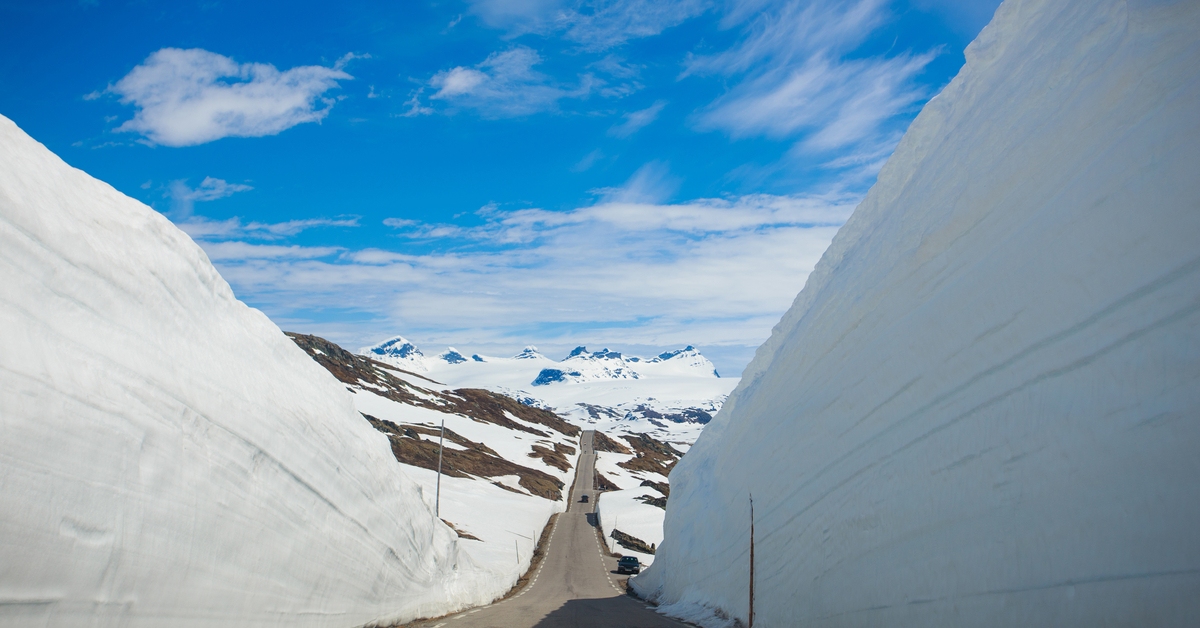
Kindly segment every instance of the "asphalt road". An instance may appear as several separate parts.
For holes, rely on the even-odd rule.
[[[605,555],[595,528],[593,477],[595,454],[592,448],[593,431],[584,431],[580,458],[567,512],[561,514],[550,535],[546,554],[538,570],[526,587],[516,595],[498,603],[420,624],[424,628],[676,628],[686,625],[657,614],[645,604],[624,594],[624,577],[616,574],[616,559]],[[580,501],[582,493],[591,498],[587,504]]]

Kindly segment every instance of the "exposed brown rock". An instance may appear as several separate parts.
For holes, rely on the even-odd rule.
[[[597,471],[595,473],[594,485],[597,490],[602,491],[611,491],[620,490],[620,487],[618,486],[601,473]]]
[[[625,454],[629,454],[633,453],[629,448],[619,442],[608,437],[602,432],[598,430],[594,432],[593,445],[594,450],[598,452],[602,451],[605,452]]]
[[[568,471],[571,467],[570,463],[560,448],[556,446],[555,450],[551,450],[543,446],[534,444],[532,447],[532,453],[528,454],[530,457],[539,458],[548,465],[559,469],[563,471]]]
[[[494,477],[514,474],[520,478],[518,484],[532,494],[556,501],[561,499],[563,482],[544,472],[518,465],[498,456],[490,449],[455,434],[455,443],[472,448],[464,450],[446,448],[443,452],[442,473],[452,477]],[[375,428],[388,435],[394,456],[401,463],[436,471],[438,467],[438,443],[432,438],[428,440],[420,438],[421,432],[433,437],[440,431],[422,426],[400,425],[368,415],[363,415]],[[451,431],[447,429],[447,439],[451,440]]]
[[[655,489],[662,493],[664,497],[669,497],[670,491],[670,487],[668,483],[662,482],[656,482],[649,480],[643,480],[639,486],[650,487]]]
[[[550,435],[525,423],[540,425],[568,436],[578,436],[582,430],[548,411],[524,405],[509,397],[481,389],[457,389],[448,393],[418,386],[399,377],[394,373],[401,373],[434,385],[438,383],[426,377],[348,352],[339,346],[320,337],[290,332],[284,332],[299,346],[338,379],[352,388],[363,389],[397,402],[463,416],[477,421],[493,423],[508,428],[544,437]],[[518,418],[520,422],[512,420],[509,415]]]
[[[618,463],[618,466],[637,472],[649,472],[667,475],[683,454],[666,443],[655,439],[646,434],[624,435],[623,437],[633,448],[635,457],[627,461]]]
[[[610,535],[620,545],[629,550],[647,554],[654,555],[656,551],[655,547],[638,538],[616,529],[613,529]]]

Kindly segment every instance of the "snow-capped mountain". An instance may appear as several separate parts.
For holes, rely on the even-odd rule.
[[[199,247],[160,213],[71,167],[0,115],[0,384],[0,626],[260,626],[386,625],[486,602],[507,588],[498,575],[465,555],[454,532],[434,517],[426,494],[398,468],[385,437],[362,418],[342,384],[311,360],[260,312],[241,304]]]
[[[360,348],[359,353],[381,362],[404,369],[420,372],[426,372],[430,370],[430,360],[414,345],[402,336],[396,336],[369,347]],[[467,360],[454,349],[450,348],[438,356],[441,360],[453,364]]]
[[[538,352],[537,347],[531,345],[525,347],[522,351],[513,357],[515,359],[543,359],[546,357]]]
[[[672,472],[664,541],[652,566],[629,583],[659,605],[658,610],[713,627],[748,622],[751,556],[755,556],[754,623],[765,626],[1186,626],[1200,618],[1200,191],[1200,2],[1006,0],[966,53],[963,70],[921,111],[878,176],[877,182],[840,231],[720,412]]]
[[[396,403],[399,398],[373,376],[347,375],[351,372],[371,372],[371,367],[332,366],[327,356],[341,351],[295,338],[353,389],[358,408],[374,417],[388,415],[399,424],[437,425],[439,406],[426,403],[442,395],[458,396],[464,388],[496,391],[526,406],[556,413],[574,425],[598,430],[598,483],[603,492],[596,496],[600,527],[611,550],[639,556],[644,564],[654,563],[653,546],[662,542],[662,526],[670,483],[666,475],[721,407],[738,379],[720,377],[708,359],[692,345],[644,358],[603,348],[596,352],[577,346],[561,361],[551,360],[531,345],[509,358],[475,354],[468,359],[457,348],[448,348],[435,359],[416,362],[425,355],[402,335],[362,350],[364,357],[382,361],[389,355],[403,355],[385,362],[401,368],[391,374],[414,384],[424,404],[418,411]],[[545,503],[536,499],[527,505],[510,492],[501,491],[486,500],[497,500],[496,506],[478,509],[482,497],[453,511],[451,523],[489,542],[481,546],[466,544],[467,551],[492,551],[497,538],[505,539],[506,520],[490,514],[515,509],[527,515],[545,513]],[[515,451],[511,460],[520,464],[528,450],[519,432],[493,432],[484,442],[496,451]],[[471,421],[452,416],[456,430],[478,431]],[[432,485],[434,477],[415,475]],[[462,489],[475,496],[481,489]],[[398,450],[396,459],[409,460]]]
[[[688,447],[704,425],[715,415],[738,379],[721,378],[710,361],[693,346],[663,352],[651,358],[629,355],[606,348],[593,352],[579,345],[560,361],[551,360],[531,345],[509,358],[474,354],[469,358],[453,347],[431,359],[401,335],[359,351],[361,355],[425,375],[448,386],[481,388],[500,392],[531,406],[553,410],[579,425],[637,433],[650,433]]]
[[[682,349],[664,352],[649,360],[636,356],[628,356],[606,349],[589,353],[585,346],[576,347],[557,367],[543,369],[531,384],[536,385],[545,385],[558,382],[571,383],[609,379],[638,379],[646,375],[667,375],[689,377],[720,377],[713,364],[693,346],[689,345]]]
[[[492,571],[497,585],[507,589],[529,567],[533,552],[532,541],[539,538],[550,516],[565,509],[565,489],[571,479],[579,453],[578,440],[581,429],[552,413],[487,390],[454,388],[421,375],[366,356],[355,355],[320,337],[288,332],[293,341],[348,388],[356,406],[369,424],[387,436],[399,466],[431,495],[437,486],[438,444],[442,423],[447,427],[441,483],[440,516],[462,536],[461,550],[476,563]],[[437,357],[459,353],[451,348]],[[461,363],[465,360],[443,360],[447,364]],[[411,356],[415,348],[405,350]]]

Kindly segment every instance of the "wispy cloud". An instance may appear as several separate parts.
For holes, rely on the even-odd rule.
[[[482,225],[429,224],[402,217],[386,221],[402,237],[395,250],[274,247],[234,242],[201,241],[235,289],[274,318],[305,329],[323,328],[309,313],[326,309],[343,311],[347,303],[355,304],[355,314],[338,323],[336,336],[352,346],[398,331],[428,343],[472,342],[477,345],[569,342],[582,339],[662,346],[685,342],[745,347],[759,344],[798,290],[858,198],[756,195],[725,199],[704,199],[674,204],[609,200],[570,211],[481,209]],[[406,252],[406,243],[421,239],[420,253]],[[628,185],[638,186],[636,174]]]
[[[346,63],[362,55],[349,55],[339,60],[334,67],[302,66],[281,72],[270,64],[254,63],[240,64],[228,57],[201,49],[164,48],[154,53],[106,91],[119,96],[121,102],[139,108],[133,118],[120,125],[115,131],[139,133],[150,143],[179,147],[200,144],[231,136],[250,137],[273,135],[299,124],[320,121],[328,115],[334,101],[321,96],[338,85],[338,81],[353,78],[343,70]]]
[[[304,219],[292,220],[275,223],[252,222],[244,223],[237,217],[218,221],[198,216],[194,216],[178,222],[178,226],[194,239],[214,239],[221,240],[238,238],[264,240],[276,240],[296,235],[303,231],[316,228],[329,228],[334,227],[351,228],[360,226],[358,216],[329,219]]]
[[[644,109],[628,113],[623,116],[624,121],[610,128],[607,134],[620,138],[626,138],[634,134],[641,129],[655,121],[662,110],[668,103],[664,100],[659,100],[649,107]]]
[[[337,247],[305,247],[294,245],[273,245],[255,244],[237,241],[224,241],[220,242],[201,242],[202,247],[213,262],[223,261],[274,260],[315,259],[329,256],[343,250]]]
[[[594,149],[582,158],[574,165],[570,168],[574,172],[583,172],[588,170],[600,160],[606,156],[601,149]]]
[[[192,215],[195,202],[211,201],[227,197],[239,192],[253,190],[251,186],[246,184],[230,183],[222,179],[206,176],[196,188],[189,187],[186,179],[176,180],[169,183],[164,194],[171,202],[172,208],[172,215],[177,219],[187,218]]]
[[[587,51],[600,51],[619,46],[631,40],[653,36],[705,12],[712,3],[707,0],[678,0],[667,2],[652,0],[603,0],[581,1],[557,0],[470,0],[471,10],[485,25],[508,31],[510,38],[529,33],[549,34],[556,33]]]
[[[903,52],[893,56],[847,57],[888,18],[885,0],[858,0],[850,3],[791,0],[753,12],[748,5],[735,5],[724,18],[725,26],[742,28],[743,36],[737,46],[718,54],[690,58],[684,74],[717,74],[738,79],[729,92],[706,107],[697,118],[699,128],[723,130],[736,137],[757,135],[794,140],[797,151],[818,153],[833,150],[873,153],[882,140],[896,136],[886,123],[911,110],[931,94],[914,80],[938,52],[915,53]]]
[[[606,203],[629,203],[654,204],[666,202],[678,189],[682,181],[671,174],[667,163],[659,161],[652,161],[642,166],[622,186],[592,190]]]
[[[542,60],[537,52],[525,46],[518,46],[508,50],[491,54],[482,62],[473,67],[459,66],[436,73],[429,82],[437,91],[431,96],[431,100],[441,100],[457,106],[475,109],[487,117],[514,117],[556,109],[560,100],[567,98],[587,98],[597,82],[591,74],[580,75],[578,85],[571,87],[559,85],[548,76],[534,69]],[[420,104],[414,100],[414,111]]]
[[[703,0],[675,0],[664,2],[660,0],[611,0],[598,2],[582,3],[563,13],[560,23],[566,26],[564,37],[579,44],[583,49],[595,51],[609,49],[631,40],[654,36],[706,11],[710,3]]]

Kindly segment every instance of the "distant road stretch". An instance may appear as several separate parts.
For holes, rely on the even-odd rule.
[[[561,514],[550,536],[543,561],[529,584],[515,596],[492,605],[463,612],[450,617],[414,624],[423,628],[675,628],[686,625],[655,613],[644,604],[624,594],[624,577],[616,574],[616,559],[605,555],[596,532],[594,510],[596,501],[593,489],[595,455],[592,444],[594,431],[584,431],[581,442],[581,454],[567,512]],[[590,495],[589,503],[580,503],[582,494]]]

